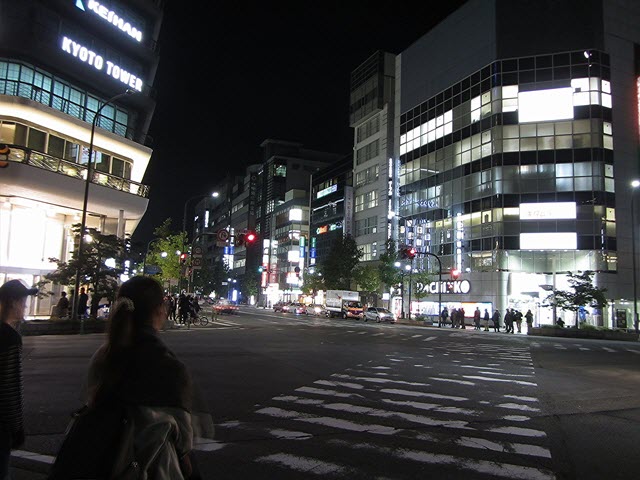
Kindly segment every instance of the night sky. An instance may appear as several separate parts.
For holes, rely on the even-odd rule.
[[[170,216],[175,230],[181,229],[185,201],[192,196],[209,192],[227,173],[242,174],[246,165],[262,162],[260,144],[267,138],[299,142],[309,149],[346,154],[352,149],[353,135],[348,119],[350,73],[378,49],[399,54],[462,4],[464,0],[442,2],[424,1],[417,8],[413,2],[395,2],[377,10],[377,2],[279,2],[277,7],[268,2],[261,7],[248,7],[239,2],[222,1],[203,9],[201,3],[169,0],[166,5],[159,45],[161,58],[155,84],[158,102],[150,133],[154,152],[143,182],[151,187],[149,206],[133,237],[136,242],[148,242],[154,229]]]

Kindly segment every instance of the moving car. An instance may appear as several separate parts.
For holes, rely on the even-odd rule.
[[[368,307],[365,312],[365,321],[374,320],[379,323],[380,322],[386,322],[395,323],[396,319],[394,314],[389,310],[385,308],[379,307]]]
[[[319,304],[310,304],[308,305],[307,306],[307,315],[325,315],[325,309],[323,305]]]
[[[284,307],[289,305],[284,302],[275,302],[277,303],[273,304],[273,308],[274,312],[284,312]]]
[[[221,299],[212,305],[212,310],[217,313],[227,313],[231,314],[237,312],[238,308],[237,304],[228,300]]]
[[[291,313],[298,314],[306,314],[307,312],[306,306],[301,303],[293,302],[289,304],[287,312]]]

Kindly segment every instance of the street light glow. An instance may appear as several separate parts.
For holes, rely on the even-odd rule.
[[[636,188],[640,186],[640,180],[636,179],[631,182],[631,186],[634,188]]]

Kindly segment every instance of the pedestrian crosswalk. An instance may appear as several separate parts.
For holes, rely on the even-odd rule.
[[[257,478],[306,478],[329,475],[335,478],[373,478],[386,479],[417,478],[428,466],[429,478],[516,478],[541,480],[555,478],[545,426],[545,414],[539,400],[534,370],[528,348],[516,345],[509,347],[481,343],[471,352],[456,340],[442,336],[446,341],[421,343],[420,354],[391,353],[381,358],[347,368],[275,396],[257,407],[245,418],[217,424],[217,446],[211,454],[229,456],[241,455],[247,465],[245,475],[252,474]],[[442,355],[442,349],[447,351],[450,368],[439,368],[427,359]]]

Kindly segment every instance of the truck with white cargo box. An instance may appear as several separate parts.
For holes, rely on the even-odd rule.
[[[364,312],[363,306],[360,300],[360,296],[357,291],[337,290],[328,290],[325,299],[325,309],[327,317],[339,316],[343,318],[363,318]]]

